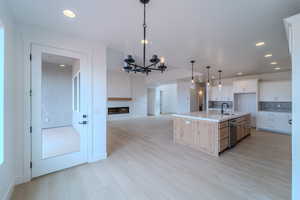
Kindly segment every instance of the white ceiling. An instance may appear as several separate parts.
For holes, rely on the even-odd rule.
[[[179,67],[190,68],[189,61],[192,58],[197,60],[196,66],[198,71],[205,71],[204,66],[211,65],[216,75],[217,69],[222,69],[226,76],[234,76],[238,71],[248,74],[268,72],[272,72],[273,68],[269,63],[275,60],[284,71],[290,68],[290,61],[288,53],[288,45],[282,19],[300,12],[300,0],[151,0],[148,7],[149,47],[150,54],[155,53],[165,57],[168,65],[175,68]],[[81,0],[8,0],[17,22],[36,25],[61,32],[71,34],[85,38],[102,41],[113,49],[141,57],[142,50],[140,42],[142,38],[142,6],[138,0],[91,0],[87,1]],[[74,19],[65,18],[62,14],[63,9],[72,9],[78,16]],[[267,46],[259,48],[255,47],[255,43],[259,41],[265,41]],[[265,53],[272,53],[274,58],[264,58]]]

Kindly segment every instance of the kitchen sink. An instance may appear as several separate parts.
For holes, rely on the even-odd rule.
[[[224,113],[223,115],[229,116],[230,115],[236,115],[233,113]]]

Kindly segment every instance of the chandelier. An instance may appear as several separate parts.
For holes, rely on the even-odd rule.
[[[127,73],[132,72],[136,73],[137,72],[144,73],[148,76],[149,72],[156,71],[160,71],[162,74],[167,68],[165,65],[165,61],[163,57],[159,58],[155,53],[149,61],[150,63],[148,66],[146,63],[146,46],[148,43],[147,39],[146,38],[147,25],[146,24],[146,4],[148,4],[150,0],[140,0],[140,1],[144,6],[144,14],[143,33],[143,40],[141,41],[143,45],[143,64],[141,65],[136,64],[134,58],[133,59],[132,55],[128,55],[126,59],[124,60],[125,64],[124,68],[123,66],[124,71],[129,72]]]

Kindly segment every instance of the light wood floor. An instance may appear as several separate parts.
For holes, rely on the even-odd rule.
[[[38,178],[28,183],[18,186],[15,190],[12,200],[117,200],[121,199],[138,200],[148,199],[159,200],[203,200],[263,200],[290,199],[291,185],[291,163],[290,136],[253,131],[253,135],[233,149],[226,152],[220,157],[216,158],[183,146],[172,143],[172,121],[167,116],[157,118],[148,118],[109,122],[109,149],[110,155],[108,159],[97,163],[84,165],[62,171]]]

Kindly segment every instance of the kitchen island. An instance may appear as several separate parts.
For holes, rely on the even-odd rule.
[[[216,111],[209,111],[205,112],[195,112],[183,114],[173,114],[174,136],[173,134],[174,143],[180,144],[187,145],[195,149],[209,154],[214,156],[218,156],[222,152],[233,146],[251,134],[251,115],[248,113],[232,113],[225,115],[220,114],[220,112]]]

